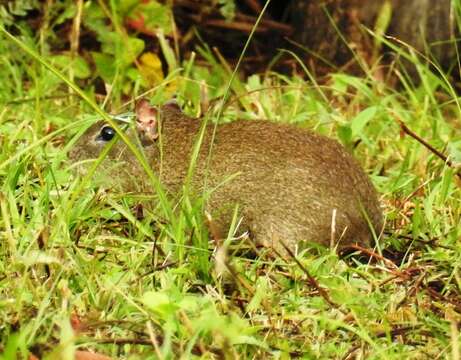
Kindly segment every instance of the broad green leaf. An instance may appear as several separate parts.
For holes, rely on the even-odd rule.
[[[383,2],[383,3],[377,17],[374,28],[376,36],[374,39],[375,43],[375,51],[380,50],[382,43],[382,36],[384,36],[386,32],[392,18],[392,6],[391,1],[387,0]]]
[[[114,78],[116,73],[116,69],[114,61],[113,56],[102,53],[94,52],[91,53],[95,63],[96,67],[98,73],[101,77],[106,83],[111,83]]]
[[[342,143],[346,145],[350,144],[352,141],[352,131],[350,125],[346,124],[347,125],[339,125],[337,131],[338,136]]]
[[[367,108],[359,113],[356,117],[352,119],[351,124],[352,138],[357,137],[355,136],[362,137],[362,132],[364,128],[371,119],[376,115],[377,111],[377,107],[373,106]]]
[[[61,70],[68,71],[72,69],[74,76],[78,78],[83,79],[87,78],[91,76],[91,70],[89,66],[83,57],[78,56],[73,59],[71,59],[70,55],[66,54],[61,54],[63,55],[58,55],[53,57],[51,62],[57,67]]]
[[[150,291],[145,293],[142,297],[142,302],[151,310],[166,318],[174,314],[174,312],[180,308],[176,302],[172,301],[169,295],[163,292]]]
[[[101,46],[102,53],[114,55],[113,61],[115,61],[117,66],[124,68],[125,67],[132,64],[136,59],[142,52],[144,48],[144,41],[137,38],[124,36],[115,32],[109,32],[99,37],[102,42],[102,48]]]

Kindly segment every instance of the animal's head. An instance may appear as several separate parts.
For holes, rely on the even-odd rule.
[[[107,151],[105,158],[96,170],[95,175],[97,182],[109,186],[121,184],[126,188],[126,183],[131,184],[141,183],[144,177],[144,171],[139,162],[127,145],[120,137],[112,126],[104,121],[98,121],[87,129],[80,137],[69,154],[70,160],[75,163],[79,174],[83,174],[87,172],[91,163],[99,158],[103,152]],[[167,118],[170,112],[181,111],[175,102],[169,102],[160,107],[151,106],[147,100],[142,99],[136,103],[134,120],[124,122],[118,121],[119,125],[131,143],[139,149],[151,164],[158,155],[158,141],[162,118]],[[113,116],[114,122],[121,116]]]

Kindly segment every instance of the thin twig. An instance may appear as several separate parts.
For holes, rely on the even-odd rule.
[[[95,339],[91,339],[85,338],[87,339],[82,339],[77,342],[84,342],[100,344],[126,345],[140,345],[149,346],[153,347],[152,338],[146,338],[142,339],[138,338],[109,338]],[[203,355],[203,350],[196,345],[194,345],[191,351],[193,355]],[[217,348],[207,348],[206,351],[218,356],[222,356],[222,351]],[[154,335],[158,344],[163,345],[164,341],[163,337]]]
[[[457,177],[461,179],[461,174],[457,168],[449,158],[444,154],[438,150],[436,149],[426,141],[423,139],[410,129],[408,127],[403,121],[398,118],[396,118],[396,120],[399,124],[403,132],[405,133],[416,140],[442,160],[450,167],[456,171],[455,173]]]
[[[262,8],[261,4],[256,0],[244,0],[245,4],[256,14],[258,14],[261,12]]]
[[[329,295],[325,289],[323,289],[316,279],[312,276],[309,272],[297,258],[290,248],[281,240],[279,241],[290,256],[297,264],[307,277],[310,286],[317,290],[318,292],[330,306],[331,306],[338,309],[341,307],[339,305],[332,301]]]
[[[396,264],[390,260],[375,252],[369,249],[363,247],[356,244],[350,244],[352,245],[342,247],[342,250],[350,250],[350,249],[354,250],[359,251],[364,254],[365,254],[371,258],[375,258],[375,259],[383,261],[386,265],[394,270],[398,268]]]

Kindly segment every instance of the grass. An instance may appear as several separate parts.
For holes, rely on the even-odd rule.
[[[83,121],[95,119],[94,92],[86,87],[85,98],[48,68],[46,59],[26,57],[13,40],[3,36],[0,45],[0,103],[0,141],[3,149],[0,155],[0,350],[2,359],[27,358],[30,352],[51,359],[72,359],[75,349],[89,349],[117,358],[141,359],[196,358],[335,358],[399,359],[444,358],[459,359],[459,323],[461,319],[459,220],[461,216],[459,180],[455,171],[403,131],[396,120],[402,120],[414,132],[459,164],[460,159],[459,108],[457,96],[441,74],[431,72],[412,57],[423,81],[417,87],[402,75],[403,87],[395,91],[369,76],[362,79],[338,72],[322,85],[298,77],[272,73],[251,75],[247,80],[236,78],[221,120],[265,118],[291,122],[341,140],[358,158],[378,189],[386,212],[386,231],[375,250],[384,257],[338,256],[333,250],[313,247],[299,254],[298,260],[278,258],[264,251],[256,258],[241,256],[240,243],[230,229],[228,256],[213,251],[202,211],[203,200],[184,196],[178,204],[162,198],[144,211],[144,217],[135,216],[139,198],[83,184],[75,175],[66,155]],[[200,110],[200,81],[205,82],[209,99],[217,99],[225,93],[231,76],[226,66],[205,47],[201,51],[212,71],[191,61],[170,76],[187,111],[193,115]],[[307,271],[332,299],[330,304],[308,280]],[[35,48],[30,33],[14,37],[29,49]],[[149,96],[156,102],[164,101],[166,84]],[[115,106],[121,101],[121,90],[112,94]]]

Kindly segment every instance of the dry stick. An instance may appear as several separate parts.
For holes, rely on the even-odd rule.
[[[379,338],[380,338],[388,336],[388,335],[393,339],[397,336],[403,335],[410,331],[415,330],[419,330],[421,326],[417,325],[419,326],[407,326],[397,327],[393,329],[392,329],[388,332],[382,331],[384,332],[379,332],[374,335]],[[360,349],[361,345],[354,345],[342,358],[342,360],[345,360],[349,358],[353,353],[359,349]],[[428,333],[423,330],[417,333],[427,335]],[[429,333],[429,336],[434,337],[432,333]]]
[[[240,284],[244,289],[250,293],[251,297],[254,297],[256,292],[255,288],[241,275],[239,274],[227,258],[224,262],[224,264],[226,268],[229,272],[236,283]],[[261,303],[265,311],[267,312],[269,321],[272,323],[271,311],[272,309],[270,305],[266,300],[267,299],[263,299],[262,298]]]
[[[416,140],[433,153],[441,159],[450,167],[457,171],[455,173],[461,180],[461,174],[459,171],[450,159],[445,155],[441,152],[436,149],[431,145],[411,130],[410,130],[404,122],[398,118],[396,120],[399,124],[403,132],[410,136]]]
[[[238,273],[229,261],[226,260],[224,263],[227,269],[231,275],[236,281],[236,282],[240,284],[249,292],[252,297],[254,297],[256,291],[255,290],[253,286],[247,282],[245,278]]]
[[[461,312],[461,302],[447,297],[441,294],[434,289],[432,288],[428,285],[427,286],[426,284],[425,289],[429,294],[431,297],[436,299],[442,302],[451,304],[456,310],[457,312]]]
[[[289,36],[293,34],[295,30],[293,26],[278,21],[267,19],[261,19],[261,25],[266,31],[271,30],[283,33],[284,35]],[[248,22],[253,23],[256,21],[256,17],[248,15],[241,13],[237,13],[234,19],[244,22]]]
[[[414,272],[420,271],[420,268],[416,267],[407,269],[402,271],[398,270],[397,265],[390,260],[376,253],[371,250],[367,249],[355,244],[350,245],[346,249],[352,249],[357,250],[369,256],[370,257],[375,258],[382,261],[390,267],[383,269],[393,275],[393,276],[380,283],[380,286],[384,285],[384,284],[397,278],[407,281],[411,279]]]
[[[192,19],[203,25],[208,23],[207,16],[212,17],[211,21],[222,19],[221,21],[215,25],[221,27],[223,24],[227,27],[218,11],[212,9],[203,11],[204,7],[200,5],[198,1],[182,0],[177,0],[173,3],[175,7],[184,8],[190,12],[186,16],[191,19]],[[273,30],[282,32],[288,35],[292,34],[294,30],[293,26],[277,21],[270,19],[261,19],[260,26],[264,26],[264,31]],[[253,16],[243,14],[239,12],[236,12],[234,19],[240,19],[244,20],[244,25],[236,25],[239,21],[231,22],[230,28],[236,30],[242,30],[238,27],[243,27],[246,33],[246,24],[249,23],[254,24],[257,18]],[[244,0],[253,11],[258,7],[258,9],[255,14],[259,15],[264,8],[257,0]]]
[[[395,263],[381,255],[380,255],[373,251],[369,249],[363,247],[356,244],[354,244],[344,247],[345,250],[350,249],[358,251],[372,258],[383,261],[386,265],[393,269],[397,269],[398,267]]]
[[[223,29],[238,31],[249,34],[251,32],[255,24],[244,22],[229,22],[225,20],[219,19],[208,19],[201,23],[206,26],[215,27]],[[268,29],[260,27],[261,28],[256,29],[256,33],[263,33],[268,31]],[[199,21],[199,16],[195,15],[189,15],[190,18],[195,21]]]
[[[153,330],[151,321],[147,321],[146,325],[146,329],[149,335],[149,337],[154,348],[155,353],[158,359],[161,360],[164,358],[160,350],[158,342]]]
[[[179,315],[182,321],[182,323],[186,329],[189,333],[190,337],[192,337],[194,332],[194,328],[190,320],[184,310],[179,310]],[[199,339],[196,339],[196,344],[195,346],[200,350],[201,354],[205,354],[206,352],[206,348],[201,338],[197,338]]]
[[[78,343],[83,343],[84,341],[90,343],[101,344],[124,345],[135,345],[154,346],[151,338],[139,339],[141,338],[111,338],[93,339],[79,339]],[[220,348],[211,347],[206,349],[206,351],[218,356],[222,355]],[[194,345],[191,350],[192,354],[197,355],[203,355],[202,350],[196,345]],[[161,345],[164,343],[164,339],[161,335],[154,336],[157,343]]]
[[[256,18],[251,16],[240,14],[236,14],[237,21],[228,21],[223,19],[217,18],[204,19],[199,15],[192,14],[188,14],[187,17],[196,22],[208,26],[231,30],[238,31],[245,33],[250,33],[253,29]],[[274,31],[282,33],[286,36],[288,36],[294,32],[293,28],[289,25],[284,24],[273,20],[262,19],[260,25],[256,30],[257,33],[266,33],[270,31]]]
[[[403,335],[408,332],[414,330],[419,330],[421,329],[421,325],[417,325],[403,326],[405,325],[399,326],[397,324],[397,326],[389,331],[384,331],[378,332],[374,335],[379,338],[380,338],[388,336],[388,335],[393,339],[397,336]]]
[[[245,4],[255,13],[258,14],[261,12],[262,8],[261,4],[256,0],[244,0]]]
[[[311,287],[315,288],[328,304],[333,307],[339,309],[340,307],[339,305],[332,301],[328,294],[320,285],[317,281],[301,263],[297,258],[289,247],[281,240],[280,241],[280,242],[290,256],[297,264],[306,275],[308,279],[308,281],[311,286]]]
[[[178,262],[176,261],[172,261],[160,265],[154,266],[153,265],[153,269],[146,272],[140,275],[136,278],[128,282],[130,286],[131,285],[134,285],[135,283],[143,278],[153,274],[156,272],[160,271],[173,266],[177,265]]]

